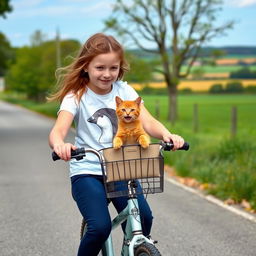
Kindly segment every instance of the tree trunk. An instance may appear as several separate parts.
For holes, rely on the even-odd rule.
[[[177,97],[177,85],[170,85],[169,83],[168,88],[168,95],[169,103],[168,120],[173,124],[174,124],[178,117]]]
[[[178,117],[177,112],[177,91],[178,79],[174,79],[173,76],[173,75],[170,71],[169,65],[169,61],[168,57],[167,52],[164,47],[160,47],[160,52],[162,59],[163,63],[164,77],[167,87],[168,93],[168,98],[169,102],[168,107],[169,107],[168,116],[168,121],[171,121],[172,124],[174,124]]]

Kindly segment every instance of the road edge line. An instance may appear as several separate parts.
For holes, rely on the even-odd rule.
[[[250,214],[245,212],[245,211],[238,209],[230,205],[223,203],[224,202],[211,195],[205,195],[201,193],[197,190],[193,188],[186,186],[169,177],[164,178],[171,183],[183,189],[200,197],[214,204],[219,206],[236,214],[248,220],[256,223],[256,218]]]

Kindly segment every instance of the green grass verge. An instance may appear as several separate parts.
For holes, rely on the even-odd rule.
[[[29,100],[28,101],[24,95],[13,93],[0,93],[0,99],[8,102],[14,104],[22,106],[31,110],[45,115],[51,117],[56,117],[57,112],[59,105],[59,104],[55,102],[45,103],[40,103],[33,101]]]

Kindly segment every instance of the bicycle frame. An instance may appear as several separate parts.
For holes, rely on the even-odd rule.
[[[128,203],[125,209],[118,214],[112,221],[112,231],[118,227],[124,222],[127,221],[124,237],[124,239],[121,251],[121,256],[134,256],[134,250],[136,247],[144,242],[154,244],[153,241],[143,235],[142,230],[138,201],[136,196],[129,196]],[[111,232],[108,238],[105,242],[103,246],[101,251],[103,256],[115,256],[114,249],[113,245],[112,232]],[[85,235],[86,230],[84,230]]]
[[[134,250],[140,243],[147,242],[153,244],[153,242],[142,234],[142,229],[139,210],[138,201],[136,196],[129,195],[128,204],[126,208],[115,217],[112,221],[112,231],[119,226],[125,221],[127,221],[124,237],[124,240],[121,252],[121,256],[134,256]],[[111,233],[109,237],[106,241],[104,245],[102,250],[103,256],[115,256],[114,252],[112,238]]]
[[[129,193],[128,198],[129,196],[128,203],[125,209],[116,216],[112,221],[112,231],[119,226],[124,222],[127,221],[124,237],[124,240],[121,252],[121,256],[134,256],[134,250],[140,243],[147,242],[153,244],[153,242],[149,239],[143,235],[142,230],[140,215],[138,203],[137,196],[135,192],[135,187],[133,187],[133,180],[128,182]],[[102,256],[115,256],[113,245],[112,234],[110,233],[109,237],[105,242],[102,249]],[[86,149],[82,155],[89,152],[95,154],[99,159],[101,163],[103,160],[103,156],[96,150],[92,149]]]

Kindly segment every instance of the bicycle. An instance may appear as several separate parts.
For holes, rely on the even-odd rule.
[[[172,143],[159,142],[161,143],[151,143],[147,149],[143,149],[140,145],[128,145],[122,146],[118,151],[112,148],[108,148],[97,150],[90,148],[79,148],[71,152],[71,158],[79,160],[85,157],[87,153],[92,153],[97,156],[101,165],[102,172],[106,194],[108,198],[124,196],[128,196],[128,206],[112,220],[112,231],[126,221],[126,225],[123,243],[121,251],[121,256],[160,256],[161,254],[155,246],[155,241],[150,238],[143,235],[137,198],[137,194],[151,194],[163,192],[164,176],[164,162],[163,151],[170,151],[173,147]],[[114,256],[113,243],[111,233],[101,250],[102,256]],[[86,223],[83,219],[81,227],[80,238],[82,238],[86,232]],[[180,150],[188,150],[190,145],[186,142]],[[52,157],[54,161],[60,159],[54,151]]]

